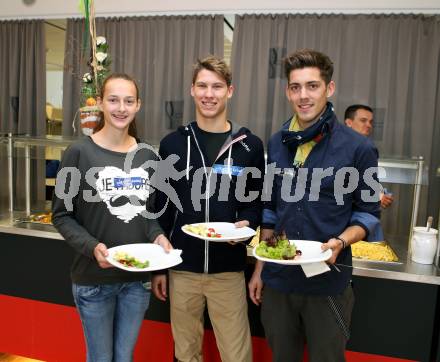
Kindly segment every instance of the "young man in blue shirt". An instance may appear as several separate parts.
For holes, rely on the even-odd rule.
[[[329,271],[310,277],[306,276],[301,266],[288,266],[258,261],[249,285],[250,297],[255,304],[262,304],[261,316],[267,339],[273,352],[273,362],[302,361],[305,342],[308,349],[311,362],[344,361],[344,353],[349,334],[349,325],[354,299],[351,286],[352,262],[350,244],[366,238],[378,223],[379,213],[378,183],[374,171],[377,166],[377,152],[371,141],[337,122],[332,105],[326,100],[335,92],[335,84],[332,80],[333,64],[327,55],[313,50],[303,49],[292,54],[285,60],[285,71],[288,82],[286,95],[294,114],[268,142],[268,166],[275,164],[276,169],[272,191],[264,207],[261,239],[266,240],[274,233],[284,231],[289,239],[313,240],[322,242],[322,250],[332,250],[332,256],[327,262],[331,266]],[[304,196],[295,202],[290,195],[296,194],[296,189],[304,186]],[[287,196],[283,180],[286,175],[292,176],[292,183]],[[301,172],[308,172],[305,183],[295,176]],[[315,173],[320,174],[318,190],[314,181]],[[353,175],[358,173],[358,181]]]

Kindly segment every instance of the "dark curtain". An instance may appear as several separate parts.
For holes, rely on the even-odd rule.
[[[15,20],[13,21],[0,21],[0,72],[1,76],[0,87],[0,133],[15,133],[37,136],[45,135],[46,129],[45,109],[46,91],[46,79],[45,66],[46,60],[44,22],[40,20]]]
[[[84,55],[83,42],[85,30],[85,26],[84,19],[67,19],[65,38],[64,71],[63,72],[63,97],[62,104],[63,112],[62,135],[65,136],[80,135],[79,124],[79,116],[78,112],[80,105],[80,91],[82,84],[82,78],[83,74],[89,71],[87,65],[90,55],[90,51],[86,51]]]
[[[46,136],[46,51],[44,21],[40,20],[15,20],[13,21],[0,21],[0,72],[1,76],[0,87],[0,133],[21,134],[31,136]],[[30,171],[31,175],[31,206],[34,210],[44,208],[45,192],[45,171],[44,150],[40,149],[31,153]],[[7,185],[7,177],[14,177],[14,210],[24,210],[25,206],[24,180],[24,167],[25,161],[21,149],[14,148],[14,175],[5,174],[3,191],[1,192],[2,208],[7,208],[5,201],[9,197]],[[2,155],[1,159],[2,169],[6,172],[7,168],[6,147],[2,146]]]

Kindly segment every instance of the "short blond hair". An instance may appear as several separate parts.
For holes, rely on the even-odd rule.
[[[194,84],[197,78],[199,72],[204,69],[215,72],[218,75],[223,79],[224,79],[228,87],[232,84],[232,75],[231,71],[229,67],[224,60],[218,57],[210,55],[201,60],[199,58],[195,64],[194,63],[193,70],[192,83]]]

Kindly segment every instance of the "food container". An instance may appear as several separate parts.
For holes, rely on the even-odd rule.
[[[414,227],[413,232],[411,243],[411,257],[412,261],[422,264],[432,264],[437,250],[437,238],[438,230],[430,228],[428,232],[426,227]]]
[[[352,254],[353,258],[377,262],[398,262],[398,257],[388,243],[384,241],[380,242],[374,242],[360,241],[351,245]]]

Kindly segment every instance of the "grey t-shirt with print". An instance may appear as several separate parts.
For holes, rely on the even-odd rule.
[[[149,182],[157,165],[157,158],[153,151],[140,147],[133,153],[133,160],[128,168],[126,162],[128,154],[107,150],[94,143],[90,137],[86,137],[71,145],[64,153],[57,176],[55,193],[52,206],[53,216],[53,224],[75,252],[71,273],[72,281],[78,284],[87,285],[134,281],[139,280],[148,280],[148,273],[132,273],[115,268],[101,269],[93,255],[96,245],[102,241],[108,248],[123,244],[152,242],[162,231],[156,219],[143,217],[142,210],[154,212],[154,191]]]

